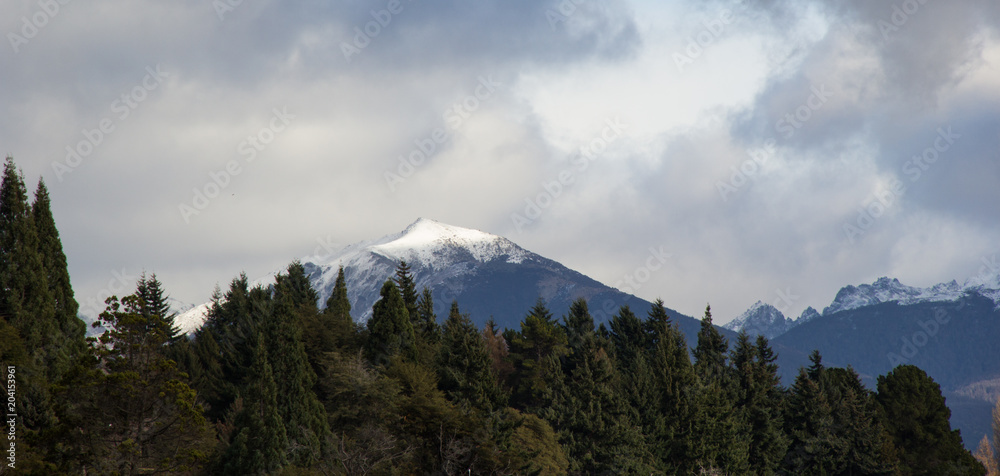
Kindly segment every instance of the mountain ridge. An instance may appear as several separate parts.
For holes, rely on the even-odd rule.
[[[369,318],[383,281],[394,277],[399,261],[406,261],[410,267],[418,292],[425,287],[431,290],[437,315],[446,316],[452,300],[457,300],[463,311],[469,313],[479,327],[492,317],[500,328],[517,328],[537,298],[542,297],[556,318],[568,311],[570,303],[578,298],[586,298],[596,325],[609,321],[622,305],[628,305],[638,316],[644,316],[651,306],[649,302],[606,285],[550,259],[526,250],[507,238],[482,231],[450,225],[426,218],[419,218],[400,232],[352,244],[330,254],[309,256],[299,259],[319,297],[317,304],[321,309],[332,291],[339,267],[343,266],[353,318],[363,324]],[[668,312],[693,346],[701,321],[667,308]],[[177,321],[186,332],[191,332],[202,324],[206,303],[178,316]],[[270,285],[281,269],[256,280],[252,284]],[[735,334],[724,331],[729,338]]]

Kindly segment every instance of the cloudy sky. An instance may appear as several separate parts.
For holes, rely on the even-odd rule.
[[[103,294],[131,288],[140,271],[155,272],[174,297],[192,303],[206,300],[217,282],[224,286],[241,271],[260,277],[297,257],[398,231],[420,216],[503,235],[527,248],[605,282],[696,316],[711,302],[718,323],[729,320],[760,299],[795,317],[808,305],[822,309],[842,286],[890,276],[917,287],[974,276],[1000,251],[1000,4],[992,0],[692,1],[561,0],[282,2],[270,0],[129,1],[14,0],[0,4],[0,106],[0,148],[20,165],[31,188],[41,176],[49,186],[77,297],[86,312]]]

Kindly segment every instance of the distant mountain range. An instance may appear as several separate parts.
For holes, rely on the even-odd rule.
[[[628,305],[637,316],[645,316],[652,304],[603,284],[557,262],[524,249],[508,239],[482,231],[459,227],[421,218],[398,233],[351,245],[329,255],[304,257],[300,259],[319,297],[318,304],[321,308],[332,291],[339,267],[343,266],[354,319],[364,323],[370,316],[383,281],[393,277],[399,261],[406,261],[414,277],[418,291],[425,287],[431,290],[439,320],[445,317],[454,299],[479,327],[492,317],[500,328],[516,328],[538,298],[542,298],[557,318],[565,314],[574,300],[585,297],[597,324],[609,321],[622,305]],[[175,321],[188,333],[202,324],[208,304],[202,304],[180,314]],[[667,308],[668,313],[693,346],[700,324],[699,320]],[[279,270],[255,282],[266,285],[272,284]],[[736,335],[732,331],[722,330],[730,339]]]
[[[821,315],[810,307],[798,319],[790,320],[772,306],[758,302],[724,327],[736,332],[743,330],[768,337],[778,353],[782,380],[787,386],[793,381],[799,367],[808,365],[808,354],[813,350],[819,350],[827,366],[853,366],[870,388],[875,388],[876,378],[900,364],[913,364],[923,369],[941,385],[953,412],[953,426],[962,429],[965,445],[972,449],[989,430],[990,412],[1000,393],[1000,347],[996,343],[1000,333],[1000,274],[987,269],[961,285],[953,281],[925,288],[907,286],[894,279],[883,277],[870,284],[844,286]]]

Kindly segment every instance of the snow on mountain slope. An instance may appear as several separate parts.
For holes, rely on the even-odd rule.
[[[406,261],[411,268],[418,291],[424,287],[435,289],[438,304],[444,304],[462,291],[464,278],[474,275],[482,268],[494,264],[518,264],[547,261],[527,251],[505,238],[482,231],[454,226],[424,218],[420,218],[400,232],[350,245],[331,254],[305,257],[300,260],[319,298],[317,305],[322,308],[332,291],[340,267],[344,267],[353,314],[362,323],[370,317],[372,304],[377,300],[382,283],[393,276],[400,261]],[[209,304],[205,303],[180,314],[175,321],[187,332],[192,332],[202,325]],[[267,286],[272,285],[277,274],[284,272],[283,268],[251,282],[251,286],[260,285]]]
[[[178,314],[174,320],[176,326],[185,334],[189,334],[197,330],[204,322],[206,318],[206,314],[209,308],[211,303],[205,303],[194,306],[187,310]]]
[[[913,287],[902,284],[894,278],[881,277],[873,283],[856,286],[850,285],[843,288],[838,292],[833,302],[823,310],[822,315],[827,315],[839,312],[886,302],[897,302],[902,305],[930,302],[944,302],[957,300],[965,294],[971,292],[977,292],[1000,304],[1000,275],[980,275],[969,279],[961,286],[954,280],[925,288]]]
[[[439,260],[447,249],[461,248],[471,253],[474,259],[483,263],[502,258],[509,263],[519,263],[527,257],[528,253],[506,238],[476,230],[457,227],[426,219],[420,218],[389,242],[371,246],[370,249],[374,252],[393,259],[405,259],[410,262],[417,262],[437,268],[451,265],[448,261]]]
[[[782,334],[795,325],[794,321],[786,317],[772,305],[757,301],[753,306],[739,316],[721,327],[737,332],[744,330],[752,337],[759,335],[772,339]]]

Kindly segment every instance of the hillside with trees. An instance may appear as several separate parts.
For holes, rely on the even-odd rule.
[[[141,277],[130,295],[109,298],[97,324],[107,330],[97,338],[85,338],[44,182],[30,201],[21,174],[8,157],[0,190],[0,354],[4,369],[14,368],[16,430],[16,456],[7,468],[10,474],[222,474],[226,475],[431,474],[523,474],[986,475],[988,470],[963,447],[961,435],[949,425],[950,412],[938,384],[916,365],[901,365],[878,377],[876,390],[866,388],[853,368],[827,367],[817,351],[791,382],[781,383],[776,353],[766,338],[741,334],[731,343],[712,323],[711,308],[705,310],[696,342],[688,342],[660,300],[645,309],[620,308],[607,324],[596,325],[585,300],[576,300],[565,316],[555,316],[543,300],[524,303],[524,317],[516,328],[477,327],[458,301],[451,301],[448,316],[436,316],[432,292],[416,289],[405,262],[381,284],[379,297],[366,324],[355,323],[342,274],[328,297],[316,295],[300,262],[293,262],[267,286],[251,286],[245,274],[215,292],[205,324],[191,336],[179,335],[167,304],[168,286],[153,275]]]

